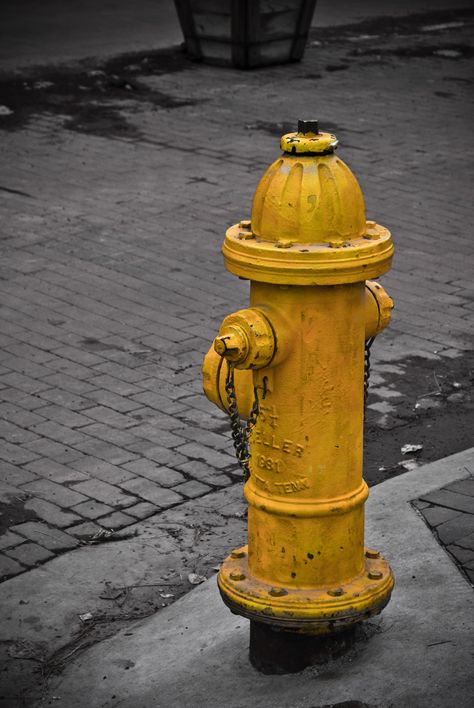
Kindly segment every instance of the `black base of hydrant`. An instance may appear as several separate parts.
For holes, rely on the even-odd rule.
[[[249,656],[251,664],[260,672],[266,674],[283,674],[299,672],[309,666],[323,664],[329,660],[341,656],[353,646],[355,641],[355,627],[327,635],[311,635],[278,630],[267,624],[250,621],[250,641]]]

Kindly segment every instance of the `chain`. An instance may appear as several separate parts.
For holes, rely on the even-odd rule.
[[[250,467],[249,465],[251,456],[249,446],[251,433],[257,422],[260,409],[260,405],[258,393],[258,387],[254,385],[254,400],[249,417],[244,426],[241,422],[237,404],[234,379],[234,368],[228,361],[228,369],[226,378],[225,389],[227,394],[228,408],[227,408],[231,423],[232,437],[237,459],[239,464],[243,471],[244,481],[247,481],[250,476]],[[266,393],[266,376],[263,380],[264,384],[262,398],[264,400]]]
[[[375,337],[371,337],[365,340],[364,360],[364,410],[367,403],[368,394],[370,378],[370,353],[371,347],[374,341]]]

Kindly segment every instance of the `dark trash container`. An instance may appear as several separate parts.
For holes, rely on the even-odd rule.
[[[188,53],[193,59],[208,63],[231,66],[244,69],[274,64],[298,61],[302,58],[316,3],[316,0],[175,0],[176,6]]]

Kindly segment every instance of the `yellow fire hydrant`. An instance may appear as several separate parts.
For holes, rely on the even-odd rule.
[[[380,552],[364,547],[364,505],[369,490],[362,476],[365,364],[373,337],[388,325],[393,302],[381,286],[370,280],[389,270],[394,249],[389,231],[374,221],[366,221],[363,196],[354,175],[335,153],[337,137],[318,130],[317,121],[299,121],[298,131],[281,137],[282,155],[269,167],[258,184],[253,201],[251,219],[228,228],[223,247],[225,266],[233,274],[250,281],[250,306],[225,318],[203,365],[204,388],[208,398],[230,413],[235,448],[246,479],[244,495],[248,503],[248,545],[234,550],[223,563],[218,578],[219,591],[230,610],[251,620],[251,659],[259,669],[272,671],[261,657],[269,647],[268,633],[295,646],[304,646],[307,655],[276,670],[297,670],[315,659],[307,638],[335,637],[362,620],[381,611],[390,599],[394,576]]]

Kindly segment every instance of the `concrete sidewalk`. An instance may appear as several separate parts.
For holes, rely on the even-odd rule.
[[[439,545],[410,502],[442,486],[470,476],[474,471],[474,448],[383,483],[372,490],[367,506],[366,542],[383,551],[394,571],[396,583],[391,601],[381,616],[366,623],[366,631],[349,655],[323,667],[308,669],[299,675],[270,677],[258,674],[247,662],[248,621],[231,615],[220,600],[214,578],[159,614],[132,626],[78,657],[59,678],[53,679],[43,705],[55,705],[70,708],[113,708],[152,708],[172,706],[176,708],[247,708],[256,705],[266,708],[308,708],[353,700],[353,705],[383,708],[469,708],[474,702],[474,684],[470,670],[472,660],[474,621],[472,588]]]

